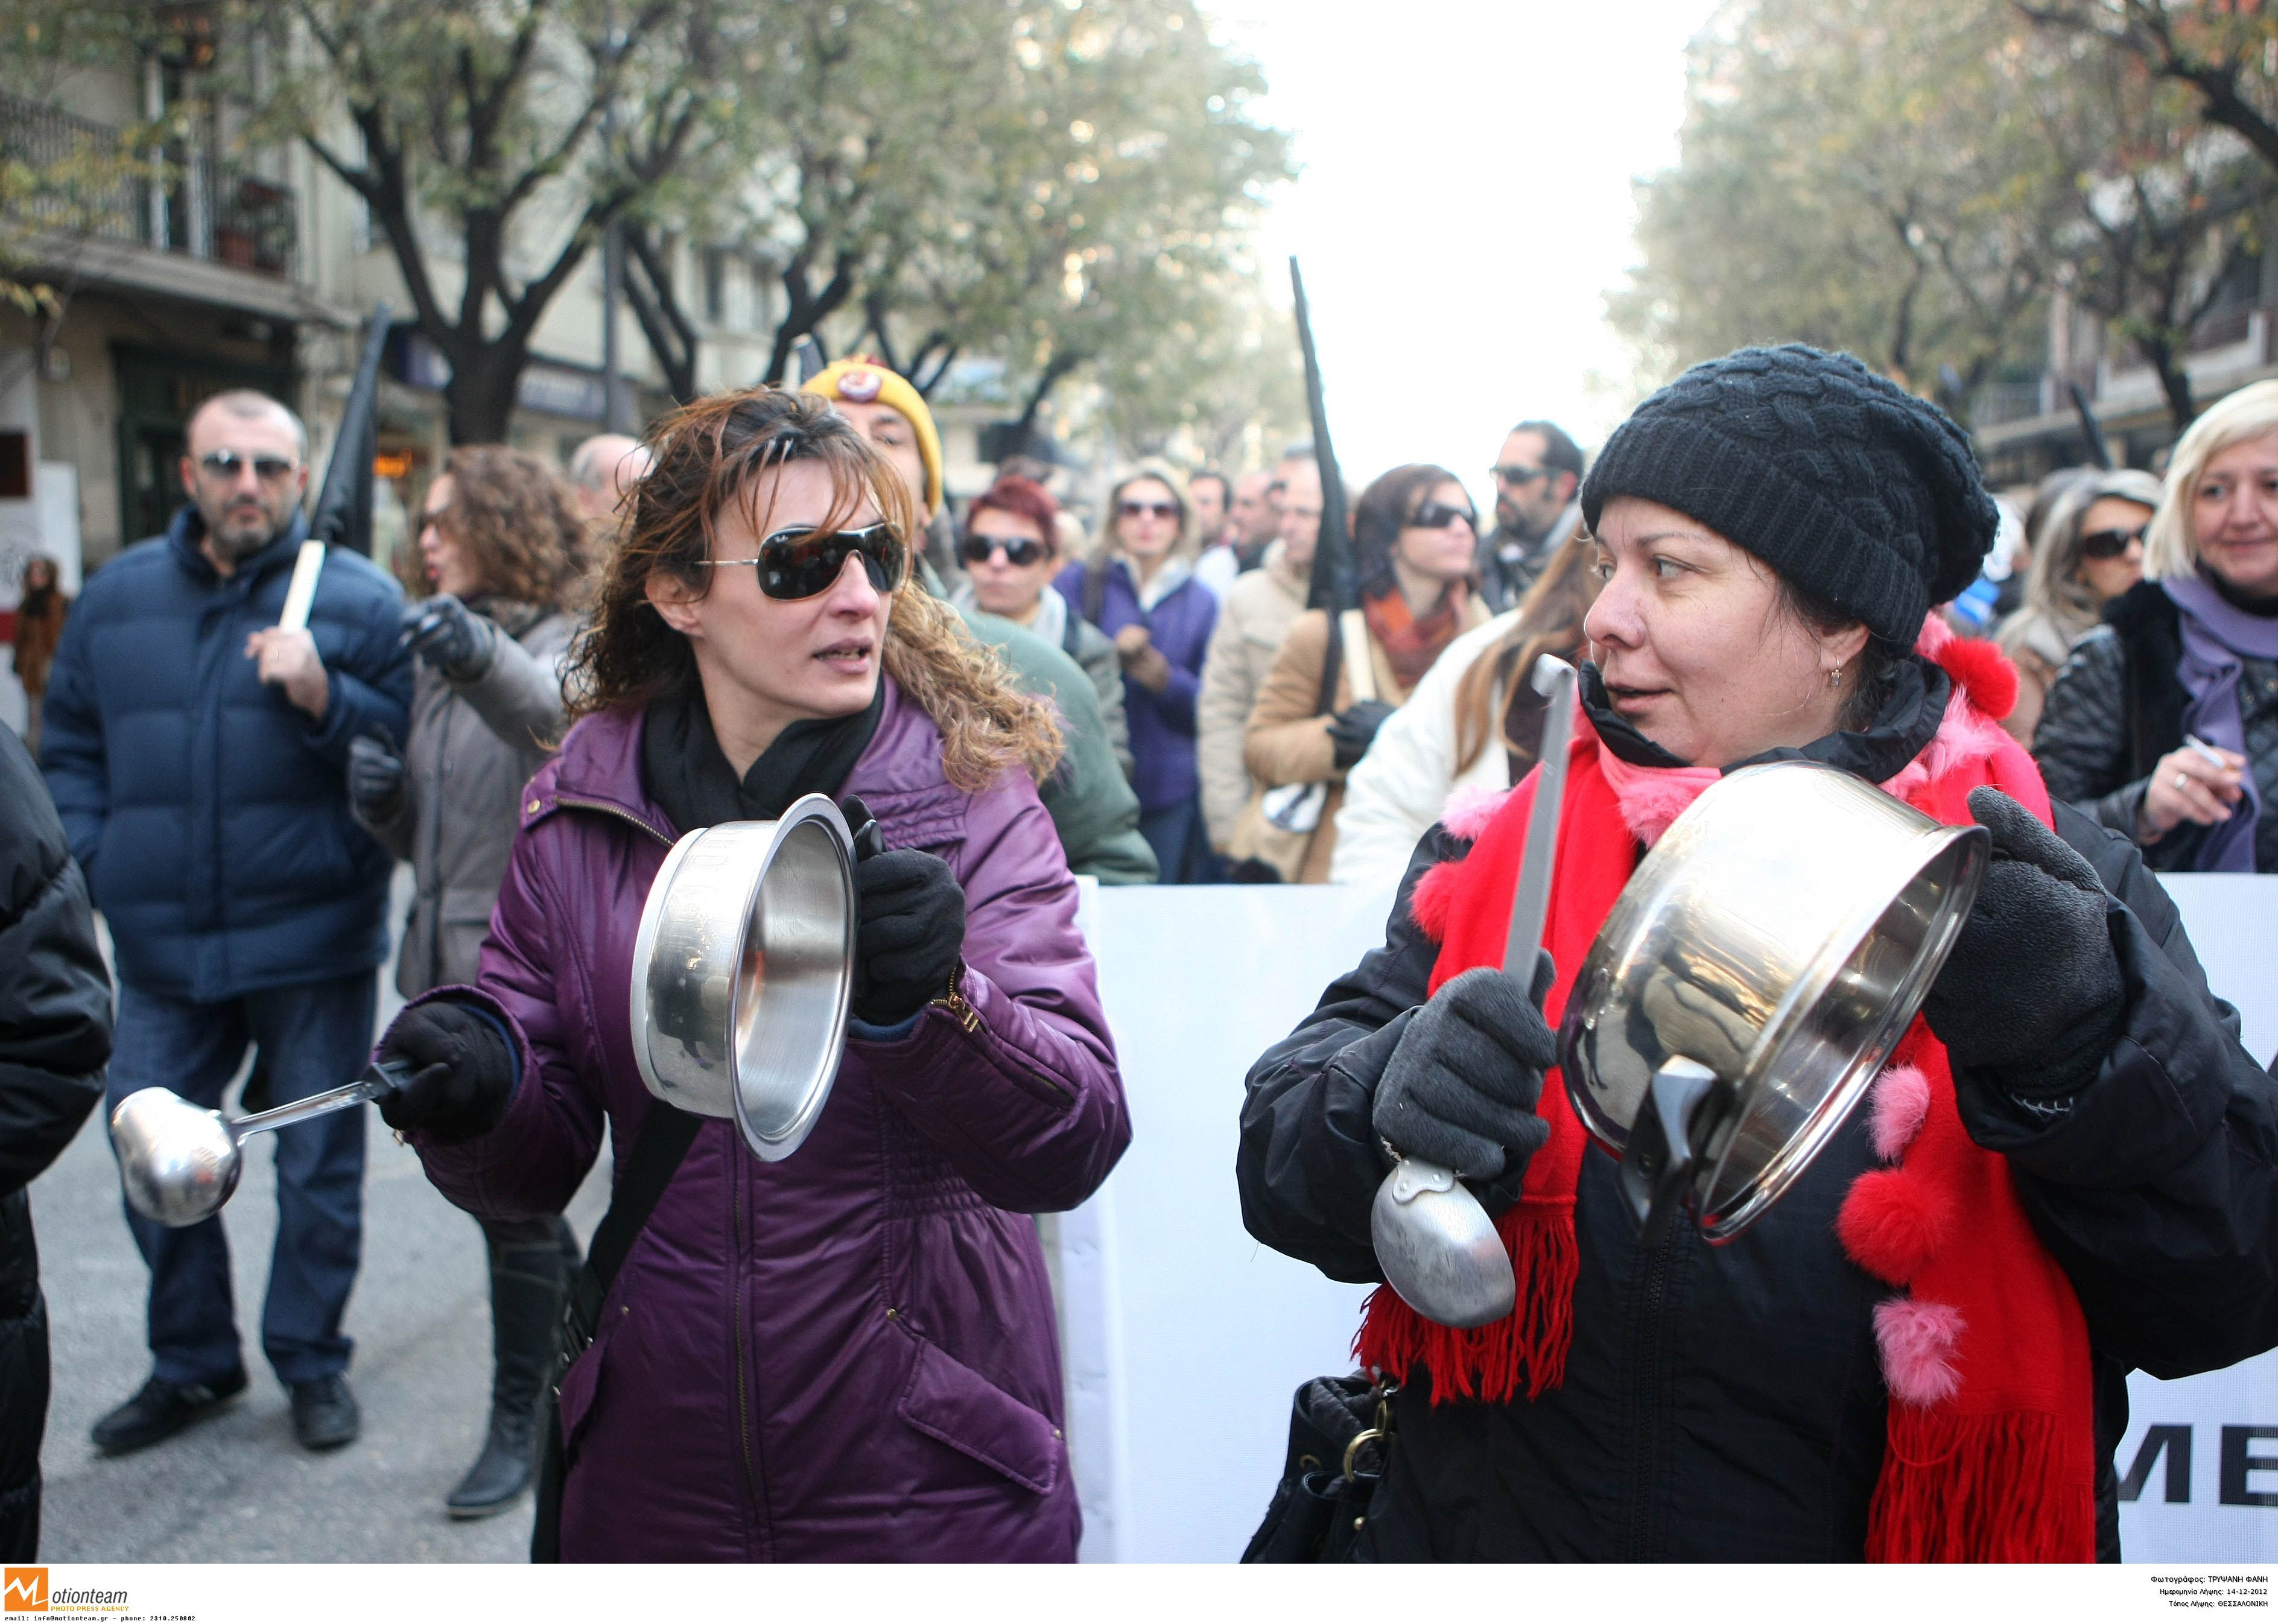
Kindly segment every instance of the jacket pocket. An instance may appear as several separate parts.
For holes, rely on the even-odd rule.
[[[916,1361],[897,1409],[909,1426],[986,1467],[1036,1495],[1048,1495],[1057,1487],[1066,1469],[1066,1449],[1059,1430],[1048,1417],[1008,1393],[927,1340],[918,1339]]]

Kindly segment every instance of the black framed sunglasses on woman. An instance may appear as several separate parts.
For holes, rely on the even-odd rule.
[[[1476,516],[1468,507],[1461,507],[1433,502],[1426,502],[1418,505],[1408,522],[1410,526],[1426,530],[1445,528],[1459,521],[1468,527],[1476,530]]]
[[[2142,542],[2149,525],[2139,525],[2133,528],[2116,528],[2085,533],[2081,540],[2082,551],[2086,557],[2101,560],[2114,558],[2124,554],[2129,544]]]
[[[782,601],[799,601],[826,593],[838,578],[849,556],[860,556],[873,589],[891,594],[904,584],[908,573],[908,552],[890,525],[882,522],[860,528],[824,531],[810,525],[791,526],[771,533],[761,541],[757,557],[697,561],[705,567],[756,566],[758,585],[765,596]]]
[[[960,558],[970,566],[986,563],[996,552],[1002,550],[1009,564],[1018,569],[1033,565],[1046,555],[1046,546],[1042,540],[1028,537],[997,536],[974,532],[965,538],[959,548]]]

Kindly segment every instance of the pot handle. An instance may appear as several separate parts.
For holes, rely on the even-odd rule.
[[[1641,1228],[1641,1244],[1655,1244],[1688,1193],[1697,1169],[1700,1148],[1730,1092],[1716,1074],[1700,1062],[1675,1055],[1657,1069],[1644,1107],[1632,1125],[1619,1174],[1620,1187]]]

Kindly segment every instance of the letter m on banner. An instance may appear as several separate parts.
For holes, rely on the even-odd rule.
[[[2189,1504],[2192,1441],[2190,1425],[2160,1425],[2148,1427],[2135,1461],[2118,1485],[2119,1498],[2131,1503],[2140,1498],[2156,1460],[2165,1452],[2164,1500],[2170,1504]]]
[[[49,1603],[49,1570],[43,1567],[7,1567],[0,1576],[0,1611],[10,1613],[47,1611]]]

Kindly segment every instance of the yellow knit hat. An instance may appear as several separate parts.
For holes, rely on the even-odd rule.
[[[937,430],[927,403],[910,382],[873,356],[864,355],[845,358],[828,366],[802,385],[800,389],[834,401],[883,404],[900,413],[913,427],[926,477],[928,506],[936,515],[944,510],[943,456]]]

